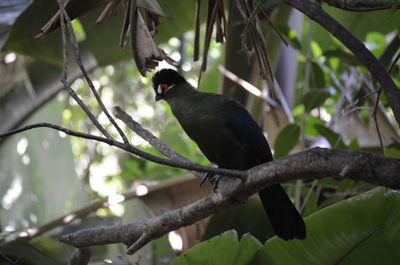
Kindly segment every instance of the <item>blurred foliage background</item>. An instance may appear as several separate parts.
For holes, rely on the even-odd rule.
[[[249,109],[263,128],[276,158],[314,146],[369,151],[400,159],[399,130],[385,96],[377,92],[379,88],[365,68],[345,47],[317,24],[282,2],[273,1],[261,6],[288,44],[286,46],[265,19],[260,18],[263,32],[267,40],[268,53],[281,94],[272,96],[264,80],[260,78],[258,64],[252,49],[246,49],[247,36],[242,33],[245,24],[233,1],[225,1],[225,11],[228,18],[228,36],[225,44],[216,43],[213,37],[208,55],[208,67],[198,85],[198,77],[202,61],[193,62],[194,24],[195,1],[159,0],[160,5],[168,17],[162,20],[155,39],[161,48],[181,66],[180,71],[191,83],[202,91],[225,94],[237,99]],[[185,170],[162,166],[127,154],[104,144],[79,138],[71,138],[51,129],[36,129],[0,140],[0,264],[65,264],[73,250],[57,241],[59,235],[84,228],[131,222],[158,214],[161,208],[176,208],[197,200],[213,190],[208,186],[198,188],[198,181]],[[203,240],[207,240],[228,230],[236,229],[215,240],[211,249],[200,244],[191,250],[193,261],[176,260],[174,264],[232,264],[225,256],[213,259],[212,248],[220,247],[227,257],[235,257],[237,251],[248,258],[234,264],[289,264],[396,264],[400,242],[393,237],[399,236],[398,193],[376,189],[371,184],[349,180],[326,179],[305,183],[301,181],[285,184],[286,190],[306,219],[310,237],[303,242],[285,242],[273,237],[257,198],[250,199],[248,203],[227,209],[197,224],[181,229],[153,242],[132,257],[117,256],[124,252],[123,246],[95,247],[93,265],[119,261],[129,265],[128,260],[142,264],[170,264],[175,257]],[[83,111],[63,89],[60,82],[63,64],[60,28],[42,38],[33,38],[57,10],[56,0],[19,0],[0,3],[0,133],[28,124],[44,121],[56,123],[77,131],[98,133]],[[155,103],[150,76],[142,77],[134,64],[129,47],[118,48],[119,31],[123,17],[122,10],[102,24],[94,25],[101,9],[96,9],[72,21],[83,60],[97,89],[107,108],[119,105],[137,121],[182,155],[200,164],[211,165],[184,133],[165,103]],[[400,86],[400,68],[395,59],[399,51],[399,14],[395,8],[371,12],[350,12],[323,5],[325,9],[368,47],[390,71],[393,81]],[[89,215],[53,229],[29,241],[17,240],[24,233],[87,205],[95,199],[109,198],[139,187],[160,187],[156,192],[143,192],[142,197],[95,210]],[[90,108],[100,123],[117,138],[117,133],[100,109],[76,65],[69,63],[69,74],[72,87]],[[255,87],[265,96],[256,96],[220,73],[220,64]],[[149,144],[119,123],[134,146],[151,153],[159,155]],[[203,0],[202,19],[203,24],[207,7]],[[201,28],[201,46],[205,30],[204,24]],[[377,123],[381,134],[381,146],[376,127]],[[163,61],[158,68],[170,67]],[[365,261],[374,255],[381,259]],[[317,252],[321,245],[328,247]],[[313,258],[306,253],[316,253]]]

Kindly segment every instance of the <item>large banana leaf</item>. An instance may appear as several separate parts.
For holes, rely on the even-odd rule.
[[[202,243],[191,249],[185,254],[175,259],[172,265],[195,265],[199,264],[204,265],[243,265],[248,264],[255,252],[262,246],[259,241],[249,234],[244,235],[239,242],[237,233],[235,231],[231,230],[221,236],[213,238]]]
[[[307,239],[303,241],[296,240],[286,242],[276,237],[266,242],[264,248],[257,253],[256,257],[251,264],[255,265],[262,264],[287,264],[294,265],[298,264],[315,265],[319,264],[329,265],[333,264],[350,265],[356,264],[371,265],[399,264],[400,258],[400,194],[396,191],[378,188],[341,202],[321,210],[307,218],[306,222],[308,230]]]
[[[260,248],[259,241],[253,237],[246,236],[246,240],[253,242],[243,248],[242,243],[243,239],[239,242],[236,235],[231,232],[202,243],[191,249],[172,263],[174,265],[223,264],[278,265],[322,265],[329,265],[333,264],[350,265],[358,264],[369,265],[386,265],[399,264],[400,256],[399,250],[400,246],[400,194],[396,191],[378,188],[325,208],[305,219],[308,231],[306,240],[284,241],[276,237],[268,240],[264,246]],[[251,262],[249,258],[243,259],[237,254],[244,250],[247,256],[254,252]],[[240,263],[235,261],[240,258]]]

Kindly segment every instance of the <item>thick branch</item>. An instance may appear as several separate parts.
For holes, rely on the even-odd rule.
[[[71,234],[62,236],[60,240],[65,243],[78,247],[84,247],[121,242],[131,247],[129,252],[133,253],[152,240],[178,228],[192,224],[229,205],[243,201],[251,195],[269,185],[297,179],[308,181],[330,177],[359,180],[391,188],[400,188],[400,180],[397,175],[400,170],[400,160],[379,156],[365,152],[314,148],[267,163],[246,171],[247,179],[242,185],[236,185],[232,191],[224,194],[216,193],[194,203],[176,210],[169,211],[159,216],[134,223],[120,226],[114,226],[82,230]]]
[[[76,249],[73,253],[71,258],[68,264],[71,265],[85,265],[89,264],[91,256],[92,256],[92,252],[90,248],[79,248],[81,249]]]
[[[274,161],[274,162],[261,165],[250,170],[246,186],[255,187],[250,190],[259,189],[259,185],[265,186],[265,185],[285,182],[296,179],[300,179],[308,181],[330,177],[341,179],[349,179],[365,181],[369,183],[394,189],[400,188],[400,180],[399,176],[400,164],[400,159],[395,159],[373,154],[368,152],[333,149],[325,149],[316,147]]]
[[[382,63],[366,48],[364,44],[333,18],[325,12],[324,12],[319,3],[313,2],[306,0],[284,0],[290,5],[297,9],[319,24],[344,44],[358,59],[370,72],[375,79],[380,83],[392,109],[397,122],[400,123],[400,92],[396,86]]]
[[[350,1],[330,0],[322,0],[322,2],[324,2],[331,6],[332,6],[336,8],[348,11],[358,12],[362,12],[375,11],[389,9],[395,7],[396,9],[400,8],[400,4],[396,2],[371,1],[370,0],[356,1]]]

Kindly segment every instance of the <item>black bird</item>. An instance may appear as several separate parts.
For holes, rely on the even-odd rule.
[[[196,142],[203,154],[213,163],[222,168],[245,170],[266,162],[273,160],[270,148],[266,139],[257,123],[246,109],[237,102],[222,95],[200,92],[193,88],[179,73],[171,69],[162,69],[155,74],[152,79],[153,85],[156,95],[155,100],[165,99],[170,106],[173,113],[189,137]],[[306,235],[306,229],[304,221],[282,187],[278,184],[267,187],[258,193],[275,233],[281,238],[285,240],[297,238],[304,239]]]

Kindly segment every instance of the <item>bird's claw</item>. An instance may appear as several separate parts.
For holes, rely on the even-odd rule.
[[[200,184],[200,188],[204,183],[205,181],[210,180],[210,183],[212,178],[213,178],[213,174],[211,173],[206,173],[202,178]]]
[[[215,175],[211,173],[206,173],[203,177],[200,184],[201,187],[203,183],[208,180],[214,187],[214,191],[215,193],[218,188],[218,184],[221,178],[219,175]]]
[[[210,182],[214,187],[213,191],[215,192],[217,191],[219,182],[221,178],[219,175],[213,175],[210,181]]]

